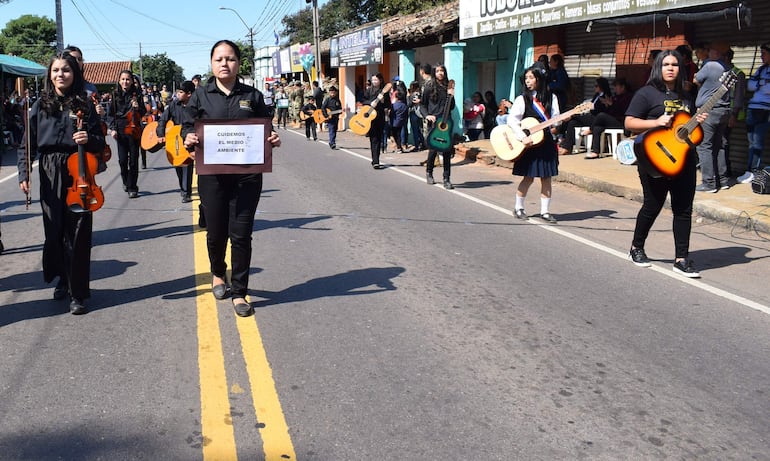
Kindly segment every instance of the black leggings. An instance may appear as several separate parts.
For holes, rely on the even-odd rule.
[[[632,243],[634,248],[643,248],[649,232],[666,201],[666,197],[670,193],[673,216],[673,230],[676,258],[688,258],[692,213],[696,181],[695,152],[689,152],[687,163],[680,175],[672,179],[664,178],[653,178],[639,167],[639,174],[644,196],[643,204],[637,216]]]

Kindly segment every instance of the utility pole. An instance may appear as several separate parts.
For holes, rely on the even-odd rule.
[[[318,0],[312,0],[313,16],[314,53],[314,62],[316,70],[316,79],[320,87],[322,87],[321,67],[320,52],[320,29],[318,9]],[[307,4],[311,2],[311,0],[306,0]]]
[[[144,83],[143,70],[142,47],[141,42],[140,41],[139,46],[139,67],[140,81]]]
[[[62,52],[64,48],[63,41],[63,26],[62,15],[61,0],[56,0],[55,4],[56,24],[56,30],[57,52]]]

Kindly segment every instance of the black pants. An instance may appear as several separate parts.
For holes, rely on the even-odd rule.
[[[181,193],[185,196],[191,196],[192,192],[192,186],[194,170],[194,164],[191,162],[190,164],[181,166],[175,168]]]
[[[651,228],[665,203],[666,196],[670,194],[673,217],[673,230],[676,258],[688,258],[690,236],[692,223],[691,223],[696,181],[695,152],[691,151],[688,155],[687,163],[680,175],[672,179],[664,177],[654,178],[639,168],[639,175],[643,191],[643,204],[638,214],[632,242],[634,248],[644,248],[645,242]]]
[[[128,192],[138,192],[138,169],[139,149],[140,145],[138,139],[119,132],[116,140],[118,151],[118,159],[121,172],[121,176],[124,186]]]
[[[312,134],[312,139],[316,140],[317,138],[317,134],[316,125],[315,121],[311,118],[308,118],[305,122],[305,133],[307,138],[310,139]]]
[[[384,129],[382,124],[373,124],[370,129],[368,134],[370,142],[370,149],[372,160],[372,165],[378,165],[380,162],[380,154],[383,149],[383,139]]]
[[[221,174],[223,175],[198,175],[198,189],[206,222],[208,252],[211,272],[215,276],[225,278],[227,267],[225,260],[226,245],[229,238],[231,245],[231,264],[232,268],[231,289],[233,298],[241,298],[247,296],[252,248],[252,234],[254,219],[262,188],[262,174],[238,175]]]
[[[452,151],[440,152],[433,149],[429,149],[427,161],[426,166],[426,172],[432,176],[436,157],[439,153],[442,157],[443,171],[443,175],[444,179],[450,179],[451,169],[451,163]]]
[[[93,221],[91,212],[73,213],[66,204],[67,188],[73,183],[67,168],[68,153],[52,153],[41,156],[39,165],[40,175],[40,192],[45,239],[43,250],[43,269],[44,279],[48,284],[58,277],[67,282],[70,296],[82,300],[90,298],[90,260],[92,241],[92,231]]]

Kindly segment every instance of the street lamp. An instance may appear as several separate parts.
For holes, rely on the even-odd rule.
[[[219,9],[232,11],[241,21],[248,31],[248,35],[250,40],[251,53],[252,81],[252,86],[256,86],[256,77],[255,60],[254,37],[254,32],[253,27],[249,27],[248,25],[241,16],[235,9],[230,8],[221,6]]]

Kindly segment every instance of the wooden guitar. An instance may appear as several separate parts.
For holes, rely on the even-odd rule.
[[[426,142],[430,148],[441,152],[445,152],[450,150],[452,146],[453,122],[450,113],[453,99],[453,95],[447,94],[444,111],[441,118],[436,121],[428,134]],[[454,80],[449,80],[447,90],[453,90],[455,85]]]
[[[578,113],[586,113],[593,109],[593,102],[586,101],[572,109],[555,117],[539,123],[537,119],[530,117],[523,119],[520,126],[527,136],[522,140],[517,139],[514,131],[509,125],[499,125],[494,128],[490,135],[490,142],[496,155],[505,160],[514,161],[520,157],[525,151],[529,147],[540,144],[544,139],[544,135],[543,130],[551,126],[569,118]],[[533,143],[529,146],[524,143],[529,139]]]
[[[684,111],[678,111],[674,113],[669,126],[655,128],[638,135],[634,143],[634,152],[641,167],[654,177],[674,177],[682,172],[688,152],[695,146],[701,143],[703,139],[703,131],[697,120],[697,115],[710,111],[729,89],[735,84],[737,77],[732,71],[727,71],[720,78],[721,85],[716,91],[696,112],[694,116]]]
[[[372,122],[377,116],[376,107],[379,102],[379,99],[375,99],[370,105],[364,105],[360,111],[358,112],[350,119],[349,124],[350,130],[357,135],[366,135],[370,130]],[[387,83],[380,93],[383,97],[390,91],[392,86],[391,83]]]
[[[312,114],[308,114],[303,111],[300,111],[299,113],[299,117],[301,121],[305,121],[314,116]]]
[[[341,114],[343,111],[342,109],[330,111],[326,111],[329,113],[329,117],[324,117],[322,109],[318,109],[313,112],[313,117],[315,121],[319,125],[330,120],[332,116],[337,114]]]
[[[151,121],[143,129],[140,144],[144,150],[154,153],[164,147],[164,143],[162,143],[157,135],[157,129],[159,122],[157,121]],[[166,125],[166,133],[174,125],[172,121],[169,120]]]
[[[166,141],[165,146],[167,158],[169,162],[172,166],[177,167],[188,164],[192,161],[189,151],[184,147],[184,143],[181,134],[182,125],[175,125],[166,130]]]

